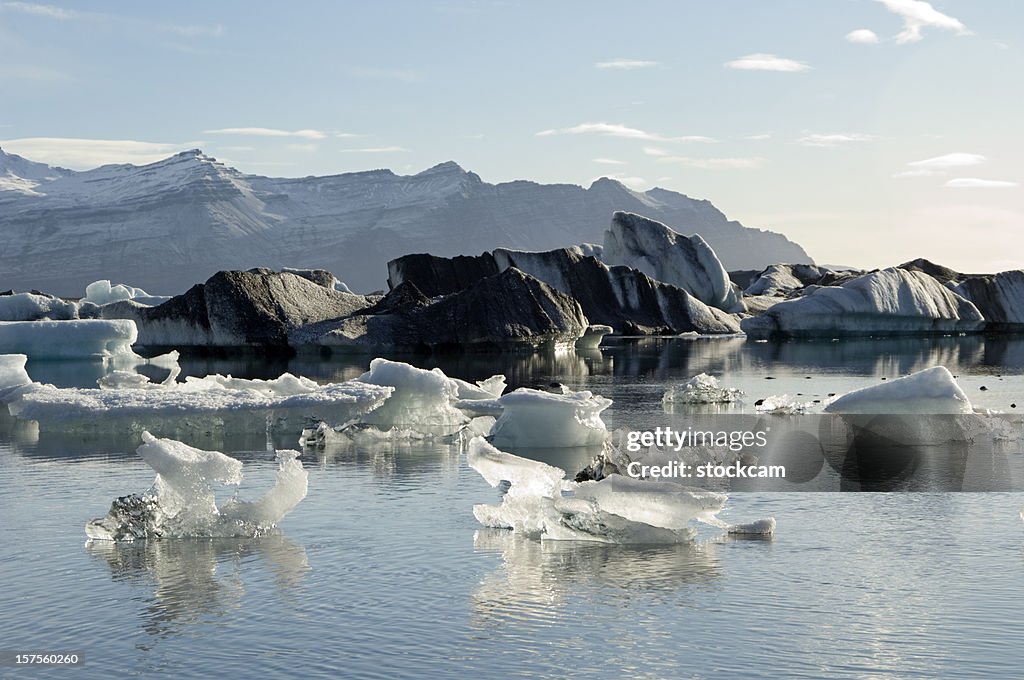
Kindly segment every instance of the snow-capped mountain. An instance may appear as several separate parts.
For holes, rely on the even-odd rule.
[[[635,212],[660,221],[685,234],[700,233],[729,269],[758,269],[776,262],[812,262],[803,249],[779,234],[745,227],[728,219],[709,202],[662,189],[636,193],[613,179],[598,179],[588,188],[566,184],[544,185],[524,180],[492,185],[450,161],[413,175],[402,176],[383,170],[291,179],[246,175],[194,149],[145,166],[109,165],[81,172],[48,166],[0,151],[0,230],[4,245],[0,255],[0,289],[38,289],[62,295],[81,295],[86,284],[97,279],[124,281],[153,293],[179,293],[219,270],[285,266],[328,269],[358,291],[382,288],[387,276],[386,261],[404,254],[424,251],[439,255],[474,254],[500,247],[540,251],[585,242],[599,242],[615,210]]]

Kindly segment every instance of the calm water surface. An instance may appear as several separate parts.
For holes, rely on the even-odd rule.
[[[0,416],[0,502],[6,518],[0,561],[0,649],[81,652],[85,665],[66,669],[0,669],[0,677],[295,677],[541,677],[740,678],[767,677],[1018,677],[1022,674],[1020,613],[1024,610],[1024,493],[734,493],[722,518],[737,522],[772,515],[779,521],[775,540],[735,540],[704,528],[694,544],[664,547],[630,547],[532,541],[477,525],[470,507],[498,498],[454,447],[430,444],[335,449],[303,455],[309,473],[309,497],[284,520],[278,534],[257,539],[154,541],[127,545],[85,544],[83,524],[106,511],[113,497],[146,489],[153,474],[134,454],[134,437],[49,435]],[[589,355],[449,358],[438,362],[447,373],[472,380],[506,372],[513,387],[557,381],[612,397],[609,423],[639,427],[665,421],[660,399],[664,387],[705,370],[755,396],[786,392],[828,393],[941,363],[957,373],[971,398],[993,408],[1021,396],[1024,350],[1012,343],[950,337],[933,341],[769,345],[743,342],[624,341]],[[289,365],[203,360],[186,361],[187,373],[221,372],[267,377],[289,370],[325,380],[353,377],[365,369],[369,356],[340,360],[293,360]],[[218,442],[246,464],[241,496],[255,496],[272,483],[275,467],[263,433],[249,433]],[[89,384],[94,366],[29,365],[34,378],[65,384]],[[586,463],[592,452],[558,451],[537,454],[571,471]],[[274,445],[295,447],[286,437]]]

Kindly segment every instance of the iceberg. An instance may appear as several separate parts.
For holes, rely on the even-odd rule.
[[[491,431],[490,436],[495,445],[510,448],[559,448],[599,446],[604,442],[608,432],[600,414],[612,404],[611,400],[585,390],[577,392],[568,391],[561,394],[527,388],[520,388],[497,399],[501,412]]]
[[[105,279],[92,282],[86,286],[85,295],[80,301],[87,302],[100,306],[124,300],[132,300],[137,303],[148,306],[154,306],[170,300],[172,296],[152,296],[143,289],[124,284],[118,284],[112,285],[110,280]]]
[[[448,435],[453,433],[469,422],[470,418],[453,405],[459,397],[460,383],[446,376],[439,368],[429,370],[421,369],[404,363],[377,358],[370,362],[370,370],[356,379],[361,383],[389,388],[393,391],[381,405],[360,417],[360,423],[384,430],[393,428],[414,430],[426,434]],[[469,385],[463,382],[463,392],[468,391]]]
[[[974,410],[969,399],[947,368],[939,365],[910,375],[880,384],[859,389],[831,399],[824,407],[824,413],[847,414],[918,414],[931,415],[954,414],[972,414]]]
[[[779,302],[760,315],[741,320],[741,329],[751,337],[762,338],[774,336],[791,337],[825,337],[882,334],[927,334],[979,331],[984,321],[977,307],[925,273],[897,268],[890,268],[863,275],[837,286],[816,287],[800,298]]]
[[[727,495],[665,481],[649,481],[613,474],[598,481],[577,482],[566,480],[562,469],[501,451],[480,437],[471,440],[467,456],[468,464],[493,487],[508,485],[500,505],[477,505],[473,507],[474,516],[483,526],[508,529],[544,540],[572,540],[627,544],[688,542],[694,538],[695,530],[689,525],[694,519],[728,530],[735,528],[715,517],[724,508]],[[774,528],[774,520],[770,518],[748,525],[736,525],[740,532],[758,527],[765,533]]]
[[[705,304],[730,313],[746,311],[739,290],[731,281],[724,267],[713,249],[700,235],[685,236],[654,220],[632,213],[617,211],[613,215],[610,227],[604,234],[602,258],[607,265],[623,265],[637,269],[655,280],[674,285],[689,293]]]
[[[70,320],[78,317],[78,305],[58,298],[34,293],[17,293],[15,294],[0,295],[0,321],[34,321],[46,319],[55,320]]]
[[[740,390],[735,388],[722,388],[715,377],[702,373],[695,376],[685,383],[672,387],[663,394],[663,403],[698,404],[707,404],[730,403],[740,400],[745,394]]]
[[[104,378],[100,388],[63,388],[32,382],[1,391],[0,395],[13,416],[21,420],[37,421],[41,430],[90,430],[103,431],[145,428],[161,432],[187,433],[217,430],[263,430],[280,431],[290,428],[298,432],[305,418],[314,417],[335,422],[345,422],[382,404],[394,388],[353,381],[320,385],[309,379],[286,374],[274,380],[252,380],[216,375],[200,378],[190,377],[184,382],[144,383],[125,373],[115,373]],[[17,360],[7,359],[5,372],[19,379],[16,369]]]
[[[145,493],[116,498],[107,515],[86,524],[85,532],[92,540],[129,541],[140,539],[200,537],[253,537],[267,533],[307,495],[308,475],[298,458],[300,454],[295,451],[276,451],[278,470],[275,485],[256,501],[229,500],[218,507],[214,488],[215,484],[238,486],[242,480],[242,463],[220,452],[200,450],[170,439],[158,439],[148,432],[142,432],[143,443],[136,451],[157,474],[152,487]]]
[[[137,330],[134,321],[128,320],[77,319],[71,320],[0,321],[0,354],[24,354],[33,359],[65,359],[135,357],[132,347],[137,338]]]

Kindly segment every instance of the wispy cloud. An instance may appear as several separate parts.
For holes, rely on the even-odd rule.
[[[621,174],[614,174],[595,179],[591,182],[607,177],[606,178],[615,180],[621,183],[631,189],[639,191],[648,185],[646,178],[635,176],[629,176]]]
[[[711,143],[716,141],[714,138],[696,135],[671,137],[649,132],[619,124],[615,124],[604,122],[584,123],[568,128],[550,129],[541,131],[535,134],[539,137],[561,135],[590,135],[605,136],[639,140],[665,142],[694,142]]]
[[[772,134],[756,134],[754,135],[749,135],[745,137],[746,140],[757,141],[761,141],[768,140],[772,138]]]
[[[726,62],[725,67],[741,70],[786,72],[803,72],[812,68],[806,63],[766,53],[755,53]]]
[[[658,157],[670,155],[670,152],[664,149],[659,148],[655,147],[644,147],[643,151],[646,155]]]
[[[293,143],[291,144],[286,144],[285,148],[291,151],[306,153],[312,153],[318,150],[318,146],[314,143]]]
[[[852,143],[857,143],[871,141],[875,136],[859,133],[834,133],[830,134],[808,134],[798,140],[801,145],[810,147],[829,148],[833,148]]]
[[[370,147],[346,149],[341,150],[341,153],[403,153],[410,152],[410,149],[399,146],[384,146],[382,147]]]
[[[879,39],[877,35],[874,31],[867,29],[858,29],[848,33],[844,38],[849,42],[855,44],[875,44],[879,43]]]
[[[321,140],[327,138],[328,134],[322,131],[313,129],[304,129],[291,131],[282,129],[259,127],[233,127],[229,128],[225,128],[205,130],[203,134],[234,135],[239,135],[261,137],[295,137],[307,139]]]
[[[922,0],[876,0],[881,3],[891,12],[901,17],[903,21],[904,29],[896,37],[896,43],[903,44],[920,41],[923,37],[922,30],[927,27],[951,31],[961,35],[967,35],[971,33],[961,21],[938,11],[929,3]]]
[[[994,180],[981,179],[977,178],[956,178],[946,182],[944,186],[952,188],[1014,188],[1019,186],[1019,183],[1014,181]]]
[[[655,61],[631,59],[614,59],[612,60],[596,62],[594,66],[599,69],[632,70],[659,66],[660,62]]]
[[[5,150],[18,154],[35,161],[77,169],[85,169],[113,163],[147,164],[160,160],[174,153],[191,148],[194,144],[157,143],[133,140],[82,139],[78,138],[46,138],[39,137],[4,140],[0,144]]]
[[[609,165],[625,165],[628,164],[624,161],[614,159],[606,158],[595,158],[591,161],[598,164]]]
[[[5,9],[41,17],[58,20],[70,20],[78,18],[82,16],[79,12],[49,5],[24,2],[12,2],[3,2],[1,6]]]
[[[766,163],[765,159],[758,157],[706,158],[696,158],[669,156],[658,158],[658,162],[678,164],[693,168],[713,170],[728,169],[734,169],[747,170],[760,168]]]
[[[948,174],[949,170],[956,168],[976,166],[984,163],[988,160],[985,156],[978,154],[958,152],[931,158],[907,163],[908,170],[897,173],[894,177],[917,177],[941,175]]]
[[[0,9],[12,11],[58,21],[87,20],[117,25],[134,29],[142,27],[147,29],[172,33],[184,38],[213,37],[221,37],[224,33],[224,28],[219,25],[210,26],[202,25],[181,25],[158,22],[126,16],[115,15],[89,11],[78,11],[50,5],[12,0],[0,3]]]

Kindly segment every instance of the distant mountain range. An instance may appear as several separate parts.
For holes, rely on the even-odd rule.
[[[0,150],[0,289],[37,289],[66,296],[81,295],[87,283],[103,278],[138,286],[154,294],[179,293],[219,270],[258,267],[327,268],[356,290],[368,291],[385,287],[387,260],[406,254],[426,251],[437,255],[476,254],[499,247],[540,251],[586,242],[601,242],[614,210],[634,212],[660,221],[685,234],[700,233],[729,269],[760,269],[772,263],[811,263],[806,251],[780,234],[751,228],[729,220],[709,202],[658,188],[638,193],[611,179],[598,179],[588,188],[565,184],[545,185],[523,180],[491,185],[452,161],[406,177],[382,170],[290,179],[247,175],[193,149],[148,165],[108,165],[86,171],[74,171],[34,162]]]

